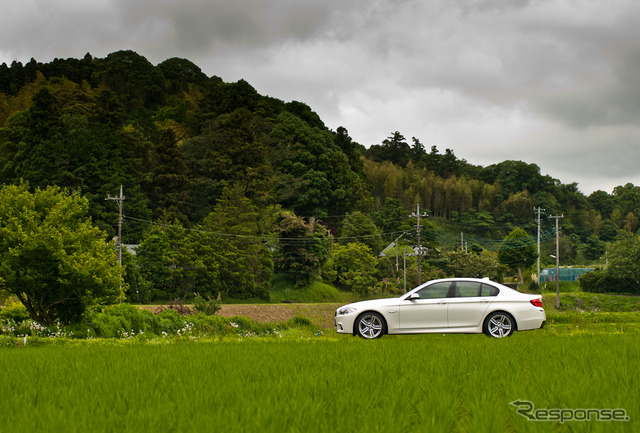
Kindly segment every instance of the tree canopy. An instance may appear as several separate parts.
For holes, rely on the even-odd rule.
[[[26,308],[32,319],[44,325],[51,325],[57,321],[70,322],[77,320],[89,308],[95,305],[111,303],[121,296],[120,290],[121,280],[115,250],[105,239],[105,234],[93,225],[87,214],[88,201],[80,195],[66,192],[58,187],[52,186],[30,192],[27,184],[4,186],[0,191],[0,288],[15,296]]]

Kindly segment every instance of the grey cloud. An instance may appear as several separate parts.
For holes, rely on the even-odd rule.
[[[395,130],[441,149],[452,148],[459,157],[488,164],[511,158],[536,163],[564,182],[637,176],[634,162],[640,157],[640,129],[634,125],[640,114],[640,89],[635,83],[640,73],[640,2],[629,0],[582,0],[578,2],[558,0],[193,0],[55,0],[1,0],[0,11],[0,62],[14,59],[48,61],[56,57],[81,57],[87,52],[100,57],[117,50],[133,49],[155,64],[171,57],[187,58],[202,68],[207,75],[218,75],[229,82],[245,77],[259,92],[285,100],[300,99],[317,111],[329,127],[346,126],[354,140],[366,145],[378,143]],[[574,158],[574,164],[555,163],[545,152],[556,152],[564,159]]]
[[[134,2],[126,0],[117,0],[118,13],[127,29],[153,29],[155,25],[165,30],[150,40],[144,40],[143,32],[138,43],[148,47],[160,56],[168,50],[180,53],[185,57],[207,53],[214,55],[227,50],[236,50],[238,55],[248,50],[266,49],[290,40],[303,41],[317,36],[322,32],[330,14],[333,1],[328,2],[285,0],[248,0],[236,1],[184,0],[180,2],[170,1],[145,0]]]

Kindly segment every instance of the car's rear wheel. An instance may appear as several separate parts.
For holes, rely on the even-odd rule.
[[[386,325],[384,319],[380,314],[373,312],[367,312],[357,318],[356,323],[357,334],[361,337],[367,339],[373,339],[382,337],[386,330]]]
[[[504,338],[512,335],[515,330],[515,321],[510,314],[503,312],[493,312],[485,319],[484,331],[487,336],[498,338]]]

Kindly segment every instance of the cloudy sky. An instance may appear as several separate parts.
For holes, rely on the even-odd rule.
[[[175,56],[195,62],[208,76],[216,75],[229,82],[245,79],[260,93],[287,101],[298,100],[310,105],[333,131],[343,125],[354,140],[366,146],[380,143],[395,131],[420,140],[428,149],[435,144],[442,153],[447,147],[471,163],[484,166],[510,159],[538,164],[542,172],[567,183],[576,182],[585,195],[599,189],[611,193],[614,187],[630,182],[640,186],[640,1],[632,0],[79,0],[0,0],[0,62],[37,60],[45,63],[55,58],[82,57],[88,52],[99,58],[117,50],[132,49],[155,64]]]

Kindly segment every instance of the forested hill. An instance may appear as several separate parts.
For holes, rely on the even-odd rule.
[[[629,184],[616,189],[612,195],[599,191],[586,198],[574,184],[565,185],[541,173],[537,165],[508,160],[486,167],[472,166],[449,150],[425,149],[416,137],[409,142],[400,132],[391,132],[387,139],[367,149],[350,138],[345,127],[331,132],[312,109],[301,102],[288,102],[259,94],[245,80],[227,84],[216,76],[208,77],[189,60],[172,58],[155,66],[134,51],[119,51],[102,58],[57,59],[49,63],[28,62],[0,65],[0,183],[29,182],[30,187],[56,185],[80,191],[90,200],[90,213],[95,223],[113,234],[118,208],[105,198],[124,187],[127,224],[125,242],[136,243],[145,225],[134,222],[177,221],[186,227],[203,222],[225,190],[246,196],[258,210],[285,208],[302,217],[314,217],[339,235],[343,216],[358,211],[372,218],[381,232],[394,232],[413,223],[408,216],[418,205],[457,229],[485,238],[501,237],[515,224],[533,230],[535,206],[545,208],[548,215],[564,214],[563,231],[572,253],[593,259],[603,252],[604,242],[614,239],[618,230],[636,231],[640,207],[640,188]]]

